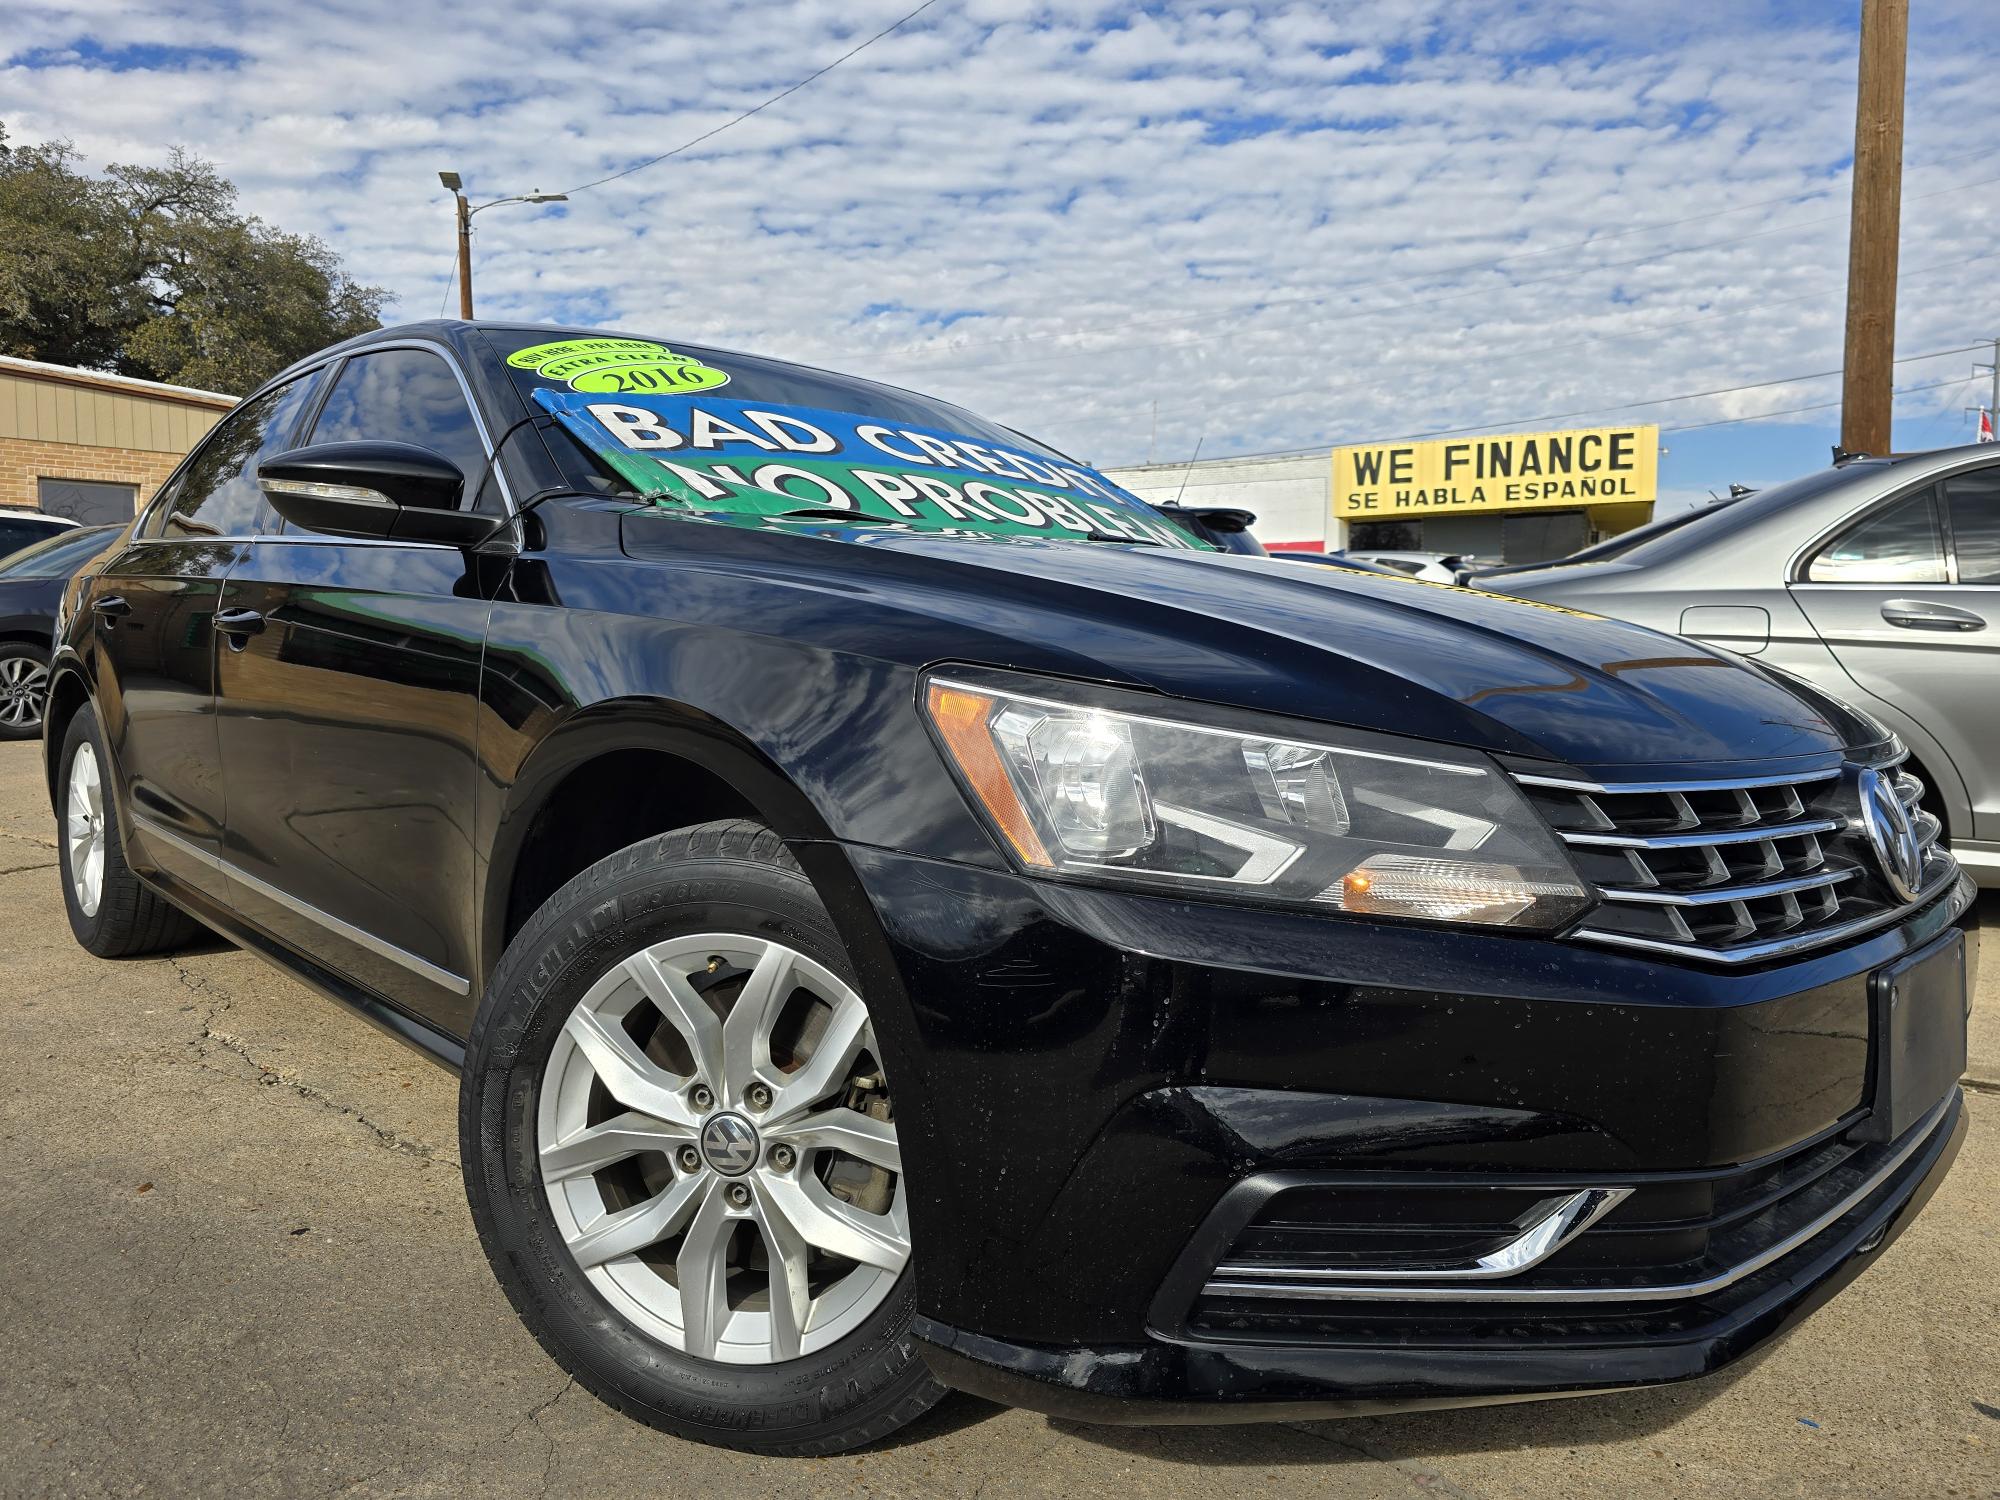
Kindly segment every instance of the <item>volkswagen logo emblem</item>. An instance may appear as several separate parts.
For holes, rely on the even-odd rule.
[[[1914,901],[1922,885],[1923,854],[1912,818],[1889,777],[1874,769],[1863,769],[1859,776],[1860,814],[1862,827],[1884,876],[1890,886],[1904,902]]]
[[[701,1132],[700,1145],[704,1158],[715,1171],[726,1176],[741,1176],[749,1171],[759,1156],[759,1143],[756,1131],[747,1119],[735,1113],[719,1113],[707,1121]]]

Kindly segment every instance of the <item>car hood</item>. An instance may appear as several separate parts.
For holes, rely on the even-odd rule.
[[[762,560],[793,580],[819,574],[846,599],[872,594],[879,607],[936,617],[936,661],[956,660],[1122,682],[1180,697],[1442,740],[1589,769],[1826,757],[1881,733],[1841,706],[1726,651],[1579,611],[1416,580],[1237,555],[1067,541],[976,539],[866,527],[781,523],[760,530],[788,533]],[[686,557],[687,523],[631,520],[624,529],[627,554]]]

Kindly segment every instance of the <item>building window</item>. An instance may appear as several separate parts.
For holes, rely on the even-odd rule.
[[[39,507],[47,513],[71,518],[83,524],[123,523],[131,520],[137,509],[137,485],[43,477],[37,480]]]

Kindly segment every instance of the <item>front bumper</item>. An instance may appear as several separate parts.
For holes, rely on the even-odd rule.
[[[1649,1222],[1625,1225],[1629,1245],[1666,1246],[1691,1266],[1748,1220],[1721,1205],[1763,1192],[1757,1172],[1804,1180],[1800,1162],[1830,1162],[1822,1189],[1868,1176],[1848,1133],[1870,1114],[1869,973],[1968,923],[1969,881],[1849,948],[1728,973],[1522,936],[1390,925],[1088,890],[854,846],[799,849],[844,930],[870,996],[901,994],[908,1004],[877,1007],[877,1029],[897,1092],[912,1199],[919,1337],[942,1380],[1010,1403],[1095,1421],[1257,1420],[1602,1390],[1702,1375],[1784,1330],[1857,1274],[1935,1189],[1963,1129],[1955,1090],[1891,1172],[1788,1254],[1711,1293],[1646,1307],[1354,1309],[1235,1304],[1203,1292],[1224,1247],[1208,1243],[1232,1193],[1261,1178],[1369,1185],[1663,1183]],[[1609,1237],[1547,1267],[1580,1276],[1620,1254]],[[1667,1201],[1708,1182],[1683,1213]]]
[[[1856,1278],[1918,1213],[1944,1177],[1962,1142],[1966,1120],[1957,1089],[1902,1147],[1907,1153],[1854,1204],[1793,1252],[1723,1286],[1669,1303],[1568,1302],[1524,1316],[1518,1303],[1441,1321],[1430,1339],[1403,1327],[1398,1338],[1295,1326],[1286,1340],[1155,1333],[1142,1344],[1096,1348],[1052,1348],[987,1338],[919,1316],[912,1327],[941,1381],[985,1398],[1074,1420],[1102,1423],[1215,1423],[1328,1417],[1588,1394],[1682,1380],[1710,1374],[1786,1331]]]

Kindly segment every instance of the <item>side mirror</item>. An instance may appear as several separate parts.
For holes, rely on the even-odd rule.
[[[291,523],[308,530],[331,535],[473,545],[490,537],[502,524],[496,517],[460,510],[466,478],[455,464],[429,449],[405,443],[362,441],[310,445],[274,457],[258,465],[257,482],[278,513]]]

